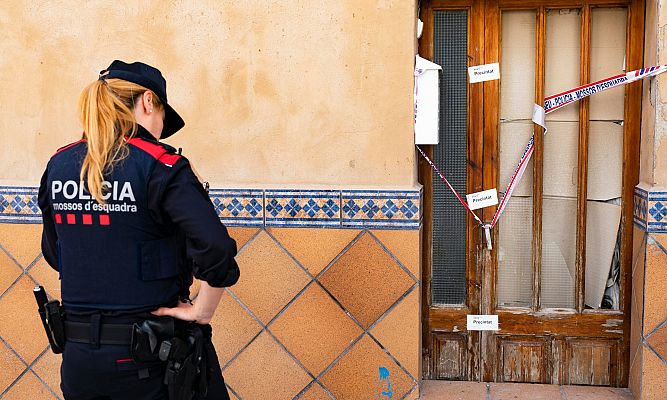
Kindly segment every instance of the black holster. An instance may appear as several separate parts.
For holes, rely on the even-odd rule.
[[[188,323],[173,339],[163,342],[160,349],[160,359],[168,362],[164,381],[168,389],[169,400],[189,400],[205,397],[207,393],[208,379],[207,373],[208,369],[205,347],[211,336],[211,325],[200,325],[193,323]]]
[[[130,348],[130,352],[132,357],[135,361],[144,363],[158,361],[160,346],[163,341],[171,340],[175,335],[175,323],[173,317],[158,317],[158,318],[141,321],[133,324]]]
[[[42,286],[37,286],[33,290],[38,307],[38,311],[44,328],[50,345],[52,350],[55,354],[63,353],[66,341],[64,322],[65,316],[64,309],[58,300],[48,301],[46,294]]]

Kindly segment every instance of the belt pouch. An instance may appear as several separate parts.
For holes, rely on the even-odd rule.
[[[147,320],[133,324],[130,350],[133,359],[138,362],[152,362],[159,360],[159,346],[162,341],[170,339],[174,337],[174,322],[172,317],[166,317],[153,320]]]

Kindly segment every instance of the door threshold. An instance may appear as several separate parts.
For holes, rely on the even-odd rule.
[[[497,383],[457,381],[423,380],[421,384],[421,400],[632,400],[633,397],[629,389],[592,386],[576,386],[518,383]]]

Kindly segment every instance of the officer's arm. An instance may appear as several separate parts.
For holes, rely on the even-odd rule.
[[[220,221],[210,199],[192,170],[187,160],[182,159],[169,171],[167,166],[160,165],[156,167],[169,176],[165,183],[160,202],[160,208],[167,215],[169,219],[183,230],[188,240],[188,254],[193,262],[193,273],[196,278],[206,282],[212,287],[226,287],[235,284],[239,277],[239,269],[234,258],[237,252],[236,242],[230,237],[225,227]]]
[[[58,269],[57,258],[57,236],[49,199],[48,180],[48,167],[44,173],[41,180],[38,195],[38,204],[42,213],[43,227],[41,247],[44,258],[51,267],[56,270]]]

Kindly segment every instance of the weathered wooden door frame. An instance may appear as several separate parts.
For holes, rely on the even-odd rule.
[[[466,305],[434,309],[430,308],[431,300],[432,220],[432,185],[424,184],[424,219],[423,230],[424,234],[422,304],[422,337],[424,345],[434,339],[430,333],[430,326],[447,326],[450,330],[465,329],[468,314],[477,314],[481,312],[482,265],[478,261],[481,250],[481,236],[473,218],[468,214],[467,219],[466,240],[468,244],[466,254]],[[424,27],[422,38],[433,38],[433,10],[466,10],[468,14],[468,65],[484,64],[484,35],[483,24],[484,6],[482,0],[458,1],[438,1],[430,6],[422,7],[420,12]],[[476,110],[476,112],[468,112],[467,130],[468,138],[467,192],[471,193],[482,190],[483,139],[481,135],[483,131],[483,85],[468,85],[468,110]],[[468,368],[460,374],[470,380],[480,380],[480,356],[481,336],[479,332],[470,332],[466,343],[461,343],[467,349],[465,358],[460,362]],[[434,56],[433,40],[420,40],[419,45],[419,52],[421,56],[432,60]],[[429,353],[429,346],[425,345],[423,358],[424,364],[424,376],[428,376],[437,357]],[[433,176],[430,166],[420,158],[419,163],[419,172],[422,182],[431,182]],[[426,146],[425,151],[432,158],[433,146]]]
[[[532,341],[543,340],[545,332],[558,332],[559,339],[549,341],[550,351],[567,358],[571,348],[587,338],[618,340],[618,346],[610,348],[618,354],[618,365],[613,366],[611,385],[628,386],[630,325],[631,317],[632,206],[634,186],[638,183],[639,167],[639,144],[641,121],[641,83],[625,86],[624,155],[622,198],[623,212],[621,221],[623,239],[621,251],[621,311],[584,310],[583,296],[585,239],[585,201],[578,200],[577,241],[577,267],[576,310],[572,311],[553,310],[548,317],[540,315],[540,258],[535,256],[541,248],[543,141],[540,128],[536,125],[534,165],[534,191],[536,200],[533,212],[534,298],[532,307],[524,309],[496,309],[495,287],[498,264],[496,250],[489,252],[483,248],[481,232],[472,218],[468,217],[466,271],[467,303],[463,307],[430,308],[432,240],[431,203],[432,199],[431,172],[430,167],[420,159],[419,172],[424,191],[423,311],[424,376],[428,377],[436,355],[430,353],[431,327],[445,327],[444,332],[465,331],[466,314],[499,314],[503,331],[508,333],[517,341],[525,340],[527,345]],[[600,0],[434,0],[422,2],[420,15],[424,23],[424,33],[418,47],[421,57],[433,59],[433,10],[467,10],[469,22],[468,41],[469,65],[497,62],[500,57],[500,14],[502,10],[537,9],[537,36],[535,102],[544,97],[544,33],[545,8],[582,8],[584,21],[590,17],[590,7],[602,6],[606,7],[623,6],[628,8],[628,22],[626,63],[628,71],[642,67],[643,51],[644,2],[637,0],[604,1]],[[492,81],[468,86],[468,193],[498,186],[499,82]],[[496,367],[502,351],[498,341],[502,334],[470,332],[467,338],[467,359],[462,361],[468,367],[463,376],[469,380],[497,381],[500,377]],[[582,122],[580,130],[580,147],[578,184],[585,200],[586,176],[586,160],[587,122]],[[553,383],[569,383],[566,369],[550,369],[544,379]],[[586,27],[582,31],[582,52],[589,52],[590,31]],[[581,65],[581,82],[589,82],[589,67],[587,59]],[[580,121],[588,121],[588,100],[583,100],[580,109]],[[490,220],[495,210],[490,208],[483,211],[483,220]],[[428,145],[425,150],[432,155]],[[493,243],[497,243],[497,231]]]

